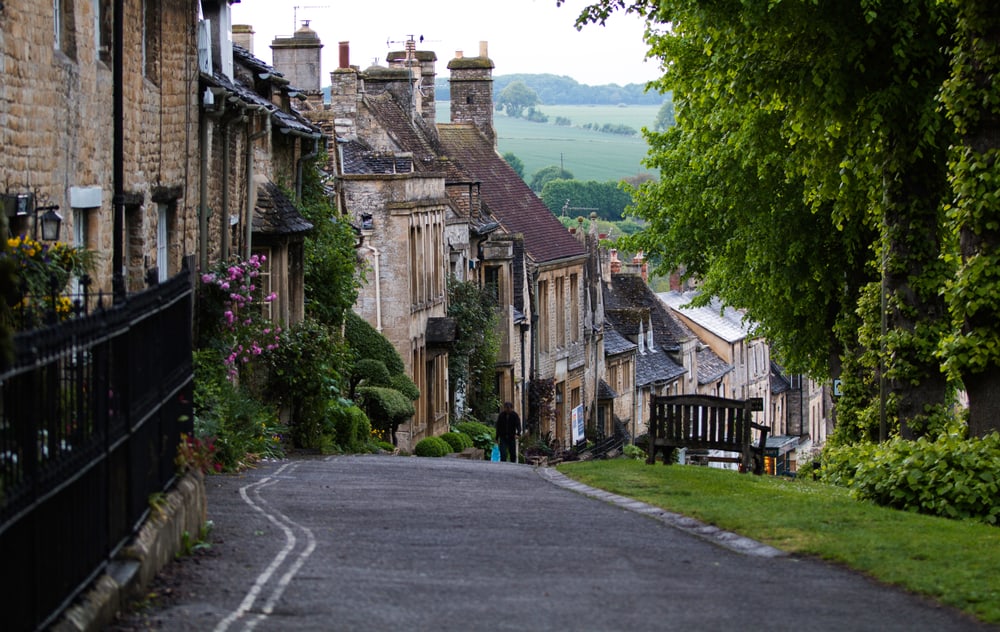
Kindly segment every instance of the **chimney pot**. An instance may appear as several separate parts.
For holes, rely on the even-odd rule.
[[[479,46],[479,56],[483,58],[488,58],[488,41],[480,41]]]
[[[455,51],[455,58],[458,59],[462,59],[463,57],[463,51],[459,50]]]
[[[339,68],[346,69],[350,67],[349,60],[349,41],[343,41],[339,43]]]

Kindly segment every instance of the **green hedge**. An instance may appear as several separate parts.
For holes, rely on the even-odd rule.
[[[460,452],[466,448],[473,447],[473,442],[471,437],[464,433],[451,431],[441,435],[441,438],[447,442],[451,447],[453,452]]]
[[[958,519],[973,519],[995,525],[1000,524],[1000,434],[994,433],[984,438],[968,440],[955,435],[943,436],[933,441],[923,438],[913,441],[894,439],[882,444],[867,443],[850,446],[828,447],[821,456],[820,476],[824,481],[850,488],[855,497],[889,507]]]
[[[425,438],[418,442],[413,452],[418,456],[425,457],[442,457],[452,452],[451,446],[443,438],[434,436]]]
[[[495,429],[487,425],[474,421],[464,421],[453,425],[456,431],[466,434],[472,439],[474,447],[486,450],[490,450],[495,441]]]

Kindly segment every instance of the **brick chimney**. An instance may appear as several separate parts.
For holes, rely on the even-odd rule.
[[[343,40],[339,45],[339,67],[334,71],[330,73],[331,84],[330,107],[334,117],[334,131],[336,136],[348,138],[356,138],[356,124],[358,112],[358,103],[364,88],[358,69],[349,65],[349,42]]]
[[[609,264],[611,274],[620,274],[622,270],[622,263],[618,257],[618,253],[617,249],[610,249],[609,254],[610,259]]]
[[[456,51],[456,56],[447,66],[450,71],[451,107],[451,123],[473,123],[496,146],[496,134],[493,123],[493,86],[492,71],[495,66],[488,56],[488,46],[486,41],[480,43],[479,57],[465,58],[461,51]]]

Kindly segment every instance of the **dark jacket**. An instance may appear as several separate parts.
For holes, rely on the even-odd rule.
[[[498,439],[513,439],[521,433],[521,422],[519,417],[516,412],[512,411],[508,412],[502,410],[497,417],[496,426],[496,434]]]

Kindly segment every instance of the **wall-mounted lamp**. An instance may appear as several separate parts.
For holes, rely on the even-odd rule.
[[[371,213],[361,213],[361,230],[365,231],[369,231],[373,230],[374,224],[373,217]]]
[[[58,241],[60,234],[61,224],[63,219],[61,215],[56,212],[59,208],[58,204],[49,206],[37,207],[35,211],[36,234],[39,223],[41,227],[41,239],[47,241]],[[43,211],[45,212],[39,218],[39,214]]]
[[[60,207],[56,205],[35,207],[36,199],[34,193],[19,193],[17,194],[0,194],[0,205],[8,218],[21,217],[34,217],[34,236],[38,238],[39,226],[41,227],[41,239],[47,241],[54,241],[58,240],[63,217],[56,212]]]

